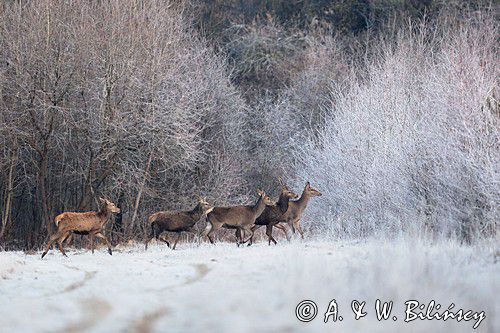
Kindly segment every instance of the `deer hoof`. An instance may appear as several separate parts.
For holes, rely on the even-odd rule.
[[[108,249],[108,253],[111,255],[112,255],[112,251],[109,247]]]
[[[44,252],[43,254],[42,252],[41,259],[45,258],[44,257],[47,253],[48,252]]]

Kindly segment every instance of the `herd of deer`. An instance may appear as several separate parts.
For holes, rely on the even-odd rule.
[[[245,243],[252,244],[255,229],[265,226],[269,244],[278,244],[272,235],[273,227],[281,230],[289,240],[287,230],[283,224],[289,224],[293,231],[297,230],[303,239],[303,232],[300,226],[300,220],[310,198],[323,195],[307,182],[299,200],[291,201],[299,197],[280,180],[281,193],[277,202],[273,202],[263,191],[258,190],[259,197],[255,205],[242,205],[227,207],[211,207],[208,202],[200,197],[196,206],[191,211],[163,211],[152,214],[148,220],[151,231],[145,242],[146,250],[149,242],[154,238],[164,241],[170,248],[170,242],[160,237],[165,232],[172,232],[178,234],[172,247],[174,250],[182,232],[193,232],[196,223],[205,217],[207,225],[201,236],[208,238],[212,244],[214,243],[213,234],[221,228],[236,229],[237,246]],[[58,230],[50,239],[41,257],[43,258],[51,247],[56,242],[61,253],[66,256],[62,243],[72,234],[89,235],[92,253],[94,253],[94,237],[102,238],[107,243],[109,255],[112,254],[111,244],[103,232],[111,214],[120,212],[119,208],[113,203],[108,200],[100,198],[102,206],[98,212],[66,212],[59,215],[54,219]]]

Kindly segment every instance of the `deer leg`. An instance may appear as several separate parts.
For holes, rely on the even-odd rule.
[[[62,245],[62,241],[59,240],[58,243],[58,247],[61,253],[66,257],[67,257],[67,255],[64,250]]]
[[[145,250],[149,249],[148,248],[148,245],[150,241],[154,238],[155,238],[155,232],[153,228],[152,227],[150,234],[146,239],[145,244]]]
[[[243,229],[245,228],[239,228],[238,226],[237,231],[238,235],[237,244],[238,248],[240,245],[246,243],[242,240],[245,238],[247,230]],[[248,246],[250,245],[252,244],[248,244]]]
[[[58,247],[60,251],[63,255],[67,257],[67,255],[64,250],[62,244],[65,239],[69,236],[70,232],[65,233],[67,234],[63,234],[63,236],[58,238],[57,241]]]
[[[108,247],[108,252],[111,256],[112,254],[111,243],[109,241],[106,236],[105,236],[100,232],[99,232],[94,235],[97,237],[103,239],[106,243]]]
[[[206,235],[211,243],[211,244],[215,244],[212,234],[217,230],[221,228],[222,225],[221,224],[217,224],[213,225],[211,223],[211,227]]]
[[[214,241],[212,235],[215,231],[221,228],[222,224],[216,224],[212,223],[208,217],[207,220],[207,224],[201,236],[202,237],[206,236],[213,245],[214,243]]]
[[[200,237],[204,237],[208,235],[208,234],[211,230],[213,227],[211,221],[210,223],[208,219],[207,218],[207,223],[205,228],[203,232],[201,233]]]
[[[275,239],[274,239],[272,235],[272,231],[273,225],[267,225],[266,228],[266,234],[268,237],[268,245],[271,245],[271,241],[274,242],[275,246],[277,243]]]
[[[161,241],[167,244],[168,247],[171,248],[170,242],[165,238],[167,236],[161,237],[161,233],[158,233],[156,237],[157,241]]]
[[[252,230],[251,226],[247,226],[243,228],[243,229],[246,234],[247,230],[250,234],[250,238],[249,236],[246,240],[242,241],[242,245],[243,244],[251,240],[254,234],[254,232]]]
[[[157,231],[155,226],[154,223],[149,226],[151,226],[151,230],[149,235],[146,239],[145,244],[145,250],[147,250],[149,242],[154,238],[156,237]]]
[[[285,226],[281,224],[277,223],[274,227],[281,230],[284,233],[287,240],[290,241],[290,238],[287,232],[287,230]]]
[[[295,220],[297,221],[294,221],[292,225],[293,225],[296,230],[297,228],[297,230],[301,236],[302,239],[304,239],[303,231],[302,230],[300,224],[300,220]]]
[[[175,250],[176,245],[178,241],[181,236],[182,232],[180,232],[178,233],[173,245],[172,250]]]
[[[261,227],[261,225],[253,225],[251,229],[252,233],[253,233],[249,242],[247,245],[247,246],[251,246],[253,243],[253,238],[255,231]]]
[[[94,234],[90,233],[89,235],[90,239],[90,245],[92,254],[94,254],[94,238],[95,238]]]
[[[242,237],[241,230],[240,228],[236,228],[235,237],[236,235],[236,243],[238,247],[239,247]]]
[[[72,233],[71,233],[66,237],[64,238],[62,242],[66,242],[66,245],[69,246],[73,246],[72,242],[73,242],[74,237]]]
[[[57,233],[51,236],[47,245],[44,252],[42,254],[41,258],[43,259],[44,257],[48,252],[54,242],[61,236],[59,232],[57,232]]]

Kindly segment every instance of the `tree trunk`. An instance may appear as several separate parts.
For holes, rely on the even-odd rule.
[[[132,232],[134,230],[136,218],[137,218],[138,209],[143,190],[148,176],[151,163],[152,162],[153,150],[150,153],[145,169],[143,179],[140,185],[138,193],[135,200],[134,209],[130,225],[130,229],[128,229]]]
[[[53,231],[52,224],[50,223],[50,219],[48,201],[46,183],[47,172],[48,168],[48,164],[47,155],[45,154],[41,159],[39,164],[40,168],[38,176],[38,187],[40,198],[42,214],[41,213],[42,221],[42,226],[46,229],[49,234]]]
[[[13,188],[13,184],[15,176],[15,169],[17,164],[18,152],[17,141],[15,141],[12,153],[9,169],[7,182],[6,195],[6,199],[4,212],[2,215],[2,224],[0,232],[0,240],[3,240],[6,236],[6,232],[8,224],[11,219],[12,202]]]
[[[125,194],[122,190],[118,198],[117,207],[120,208],[120,213],[116,214],[115,219],[115,223],[113,224],[112,231],[112,239],[113,243],[117,244],[118,243],[123,239],[123,232],[124,234],[123,225],[123,211],[125,196]]]

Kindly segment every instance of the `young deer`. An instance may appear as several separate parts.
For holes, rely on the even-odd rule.
[[[206,216],[212,209],[206,200],[199,197],[198,203],[191,211],[164,211],[155,213],[150,216],[148,220],[151,227],[151,232],[145,243],[145,248],[147,251],[148,244],[154,236],[158,240],[163,240],[169,248],[171,244],[167,241],[160,238],[160,235],[164,232],[173,232],[178,233],[172,248],[174,250],[182,232],[193,232],[194,225],[200,220],[202,216]]]
[[[272,240],[276,245],[277,243],[272,234],[272,228],[275,227],[283,231],[288,240],[288,235],[285,227],[278,224],[281,222],[286,222],[286,213],[288,209],[290,199],[295,199],[299,197],[283,183],[281,178],[279,178],[279,182],[281,186],[281,192],[277,204],[274,206],[266,206],[263,213],[256,219],[255,224],[251,229],[253,232],[262,226],[266,226],[266,234],[268,237],[269,246]],[[252,244],[253,238],[249,242],[249,246]],[[240,235],[236,234],[237,238]]]
[[[263,212],[266,206],[270,206],[274,204],[268,196],[262,190],[257,190],[259,198],[254,205],[242,205],[230,207],[215,207],[207,216],[207,226],[202,235],[207,236],[211,243],[215,243],[211,235],[222,227],[230,229],[237,229],[240,236],[242,231],[250,233],[250,237],[243,242],[239,236],[237,242],[238,246],[247,241],[253,236],[253,231],[251,230],[256,220]]]
[[[300,220],[306,208],[310,198],[323,195],[319,191],[311,187],[310,183],[307,182],[303,191],[300,198],[296,201],[291,201],[289,204],[288,210],[285,215],[287,223],[292,226],[292,230],[294,234],[297,229],[300,234],[302,239],[304,238],[302,230],[300,226]]]
[[[56,216],[55,223],[58,229],[56,233],[51,236],[46,248],[41,257],[43,258],[47,253],[53,243],[57,241],[59,249],[64,256],[67,256],[62,246],[64,240],[73,233],[83,235],[89,235],[90,237],[92,254],[94,251],[94,237],[103,238],[108,247],[109,254],[112,255],[111,245],[108,239],[102,233],[112,213],[119,213],[120,209],[113,203],[105,199],[101,198],[99,199],[103,207],[97,212],[86,212],[82,213],[72,212],[66,212]]]

